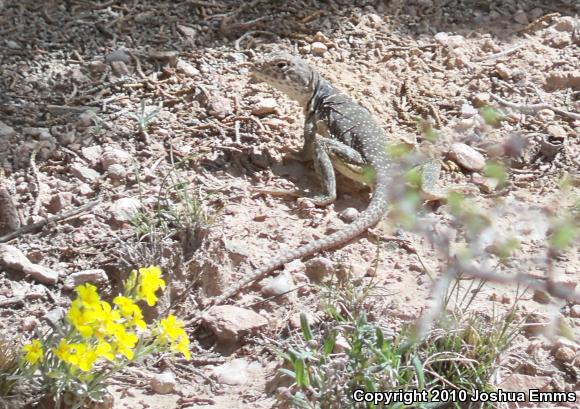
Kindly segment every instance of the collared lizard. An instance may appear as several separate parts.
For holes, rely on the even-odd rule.
[[[323,188],[323,193],[310,199],[317,205],[326,205],[336,200],[336,188],[335,169],[351,179],[370,185],[373,192],[369,205],[353,222],[341,230],[302,246],[279,254],[262,267],[219,296],[209,301],[211,305],[221,304],[247,286],[257,282],[279,267],[291,261],[313,255],[323,250],[339,246],[351,240],[379,222],[388,209],[389,184],[399,168],[386,152],[387,139],[383,130],[373,118],[370,112],[333,86],[303,60],[286,53],[276,53],[254,67],[253,74],[257,79],[265,82],[284,93],[303,107],[305,119],[304,128],[304,142],[300,155],[303,160],[313,160],[315,169]],[[424,191],[436,192],[434,186],[438,179],[439,167],[430,165],[428,171],[423,173],[422,187]]]

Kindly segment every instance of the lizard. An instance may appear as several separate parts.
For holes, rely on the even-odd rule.
[[[257,80],[265,82],[282,92],[302,106],[304,115],[304,142],[298,158],[303,161],[313,160],[316,173],[322,184],[323,193],[310,198],[315,205],[324,206],[336,201],[336,184],[335,169],[349,178],[371,186],[372,196],[366,209],[349,225],[327,236],[277,255],[263,266],[220,295],[210,300],[209,306],[221,304],[244,288],[262,279],[280,267],[294,260],[313,255],[321,251],[343,245],[378,223],[388,210],[389,186],[398,169],[397,163],[387,154],[387,136],[370,112],[334,86],[303,60],[288,53],[275,53],[253,67],[252,74]],[[429,194],[427,187],[434,185],[438,180],[440,168],[431,165],[423,174],[424,191]],[[434,196],[438,195],[433,187]]]

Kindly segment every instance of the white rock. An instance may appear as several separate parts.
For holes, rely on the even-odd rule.
[[[59,273],[56,271],[37,264],[32,263],[19,249],[13,246],[5,244],[0,244],[0,265],[9,270],[23,273],[29,276],[33,279],[41,283],[49,285],[55,284],[58,281]]]
[[[580,304],[577,304],[573,306],[572,307],[570,310],[570,317],[573,318],[580,318]]]
[[[268,297],[277,296],[288,293],[294,289],[295,289],[295,285],[293,279],[291,275],[286,273],[282,273],[277,276],[270,279],[262,286],[261,291],[264,296]]]
[[[275,113],[278,111],[278,107],[277,102],[275,98],[264,98],[257,102],[255,106],[252,110],[252,114],[258,116],[262,116]]]
[[[338,215],[341,220],[345,222],[350,223],[357,219],[359,215],[359,211],[356,209],[351,207],[347,207],[349,208],[346,208],[342,211]]]
[[[350,345],[346,339],[342,334],[338,334],[336,338],[334,349],[333,348],[333,353],[344,353],[351,350],[351,346]]]
[[[127,175],[127,171],[125,167],[123,165],[119,164],[113,164],[108,167],[107,172],[108,177],[112,179],[112,180],[119,181],[123,180]]]
[[[451,147],[449,154],[450,159],[451,159],[464,168],[471,171],[480,171],[484,169],[486,164],[485,159],[482,154],[481,154],[474,149],[467,145],[462,143],[454,143]]]
[[[308,277],[315,282],[320,282],[326,277],[330,276],[334,270],[334,266],[331,260],[324,257],[319,256],[313,258],[309,260],[305,263],[306,270],[305,272]]]
[[[176,65],[176,70],[190,77],[195,77],[201,74],[200,71],[191,64],[185,61],[180,59],[178,61]]]
[[[100,177],[100,174],[96,171],[87,167],[77,163],[77,164],[72,165],[71,170],[73,174],[78,178],[85,182],[92,182],[96,180]]]
[[[248,363],[243,359],[239,358],[223,364],[214,368],[212,372],[213,377],[221,384],[234,385],[243,385],[247,383],[249,378],[248,375]]]
[[[471,104],[465,103],[463,103],[461,109],[461,113],[464,118],[468,118],[473,117],[473,116],[478,114],[478,110],[474,108]]]
[[[444,32],[440,32],[435,34],[434,38],[437,42],[446,47],[455,48],[459,47],[464,44],[465,40],[463,36],[459,35],[450,35]]]
[[[328,47],[324,44],[320,42],[313,42],[311,45],[311,51],[313,55],[317,55],[320,56],[325,54],[328,49]]]
[[[512,74],[511,70],[504,64],[502,63],[498,63],[495,68],[495,71],[498,76],[504,80],[507,80],[511,78]]]
[[[5,122],[0,121],[0,137],[6,137],[6,138],[14,136],[16,132],[15,131],[13,128],[4,123]]]
[[[51,198],[48,208],[49,211],[54,214],[59,212],[72,205],[72,201],[73,195],[71,192],[59,192]]]
[[[149,383],[151,388],[155,393],[160,394],[167,394],[171,393],[175,390],[176,384],[176,380],[174,374],[170,372],[164,372],[160,374],[156,374],[151,378]]]
[[[70,274],[66,279],[64,285],[64,289],[71,290],[77,286],[87,283],[98,284],[105,283],[108,281],[108,277],[105,271],[101,269],[91,269],[77,272]]]
[[[557,348],[554,354],[555,359],[563,363],[571,363],[575,360],[576,355],[573,349],[566,346],[562,346],[558,348]]]
[[[565,16],[558,18],[558,19],[555,25],[553,26],[555,30],[571,33],[573,33],[576,29],[580,29],[580,24],[576,18],[569,16]]]
[[[138,199],[134,198],[122,198],[117,200],[110,206],[109,211],[113,220],[120,223],[127,222],[131,221],[135,216],[141,207],[141,203]]]
[[[92,146],[84,147],[80,150],[84,158],[88,160],[91,165],[93,166],[97,165],[100,161],[101,157],[103,153],[103,148],[99,145],[94,145]]]
[[[269,321],[257,313],[251,310],[229,305],[223,305],[211,308],[210,310],[203,314],[202,319],[204,323],[215,335],[221,342],[235,342],[245,335],[255,331],[267,325]]]

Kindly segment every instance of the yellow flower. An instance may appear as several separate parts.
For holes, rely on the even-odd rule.
[[[70,357],[71,351],[72,350],[70,345],[63,339],[61,339],[59,345],[54,350],[55,355],[60,359],[65,362],[68,362]]]
[[[133,300],[127,297],[123,296],[117,296],[112,302],[119,307],[122,316],[128,320],[127,323],[128,326],[137,326],[138,328],[145,329],[146,325],[144,321],[141,309],[135,304]]]
[[[157,298],[154,293],[160,288],[165,289],[165,283],[163,279],[161,279],[161,271],[159,267],[155,266],[148,267],[139,269],[140,276],[139,277],[139,283],[137,287],[138,300],[145,300],[149,306],[155,305]]]
[[[33,339],[30,344],[24,345],[21,350],[26,353],[24,359],[30,364],[34,365],[38,362],[43,360],[43,350],[41,342],[37,339]]]
[[[74,300],[67,314],[69,321],[75,328],[84,337],[89,337],[93,335],[94,331],[92,324],[95,320],[95,316],[92,309],[88,309],[84,307],[81,300],[77,299],[78,300]]]
[[[97,357],[101,357],[106,359],[110,361],[114,361],[115,360],[115,356],[113,353],[113,349],[110,343],[104,341],[100,341],[96,347],[96,349],[95,349]]]
[[[176,319],[175,316],[170,314],[167,318],[161,320],[159,325],[160,329],[160,333],[158,337],[159,342],[164,343],[162,344],[170,343],[170,349],[174,352],[181,352],[188,361],[191,357],[189,349],[189,339],[183,327],[184,323],[181,321]]]
[[[99,305],[100,299],[96,288],[94,285],[87,283],[88,284],[77,286],[75,289],[78,295],[78,297],[84,305],[90,307],[95,307]]]
[[[132,332],[127,332],[124,327],[120,325],[117,329],[114,335],[116,339],[114,345],[116,348],[116,352],[117,352],[125,356],[127,359],[132,360],[134,355],[133,350],[139,338]]]
[[[118,310],[112,310],[110,304],[102,300],[96,309],[91,310],[91,315],[93,318],[93,323],[94,335],[99,338],[114,334],[119,324],[121,317]]]

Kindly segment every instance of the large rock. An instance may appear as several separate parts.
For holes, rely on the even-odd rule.
[[[19,249],[13,246],[5,244],[0,244],[0,266],[12,271],[23,273],[28,276],[41,283],[49,285],[55,284],[58,281],[59,273],[56,271],[40,265],[32,263]]]
[[[211,330],[220,341],[225,342],[235,342],[239,340],[244,336],[249,334],[267,325],[268,323],[267,319],[258,314],[254,311],[234,306],[226,305],[213,307],[201,317],[205,326]]]

